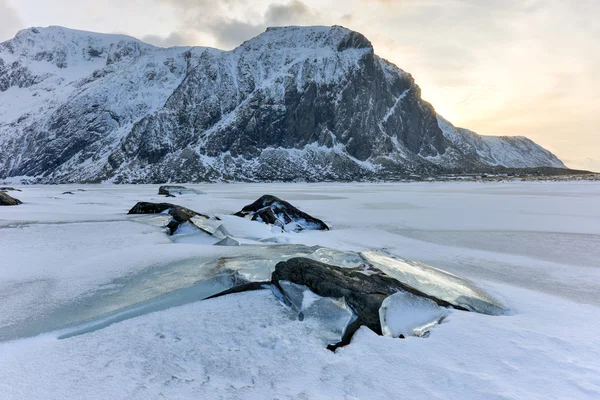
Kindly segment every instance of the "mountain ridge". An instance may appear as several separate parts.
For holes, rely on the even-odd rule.
[[[57,27],[21,30],[14,39],[0,44],[0,150],[0,177],[24,176],[41,183],[90,182],[127,182],[321,180],[363,180],[414,175],[437,175],[449,170],[481,170],[501,166],[512,168],[549,167],[566,168],[554,155],[528,139],[516,137],[502,138],[482,136],[451,124],[436,113],[432,105],[421,99],[420,89],[410,74],[376,55],[370,41],[361,34],[338,26],[330,27],[274,27],[230,51],[201,47],[156,47],[125,35],[97,34]]]

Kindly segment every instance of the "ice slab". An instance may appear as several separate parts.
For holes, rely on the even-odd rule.
[[[172,217],[166,213],[161,213],[159,214],[149,214],[133,215],[129,217],[129,220],[132,221],[148,225],[153,226],[164,228],[168,223]]]
[[[363,267],[367,265],[365,261],[358,253],[342,251],[324,247],[318,248],[318,249],[308,257],[310,258],[323,263],[344,268],[354,268]]]
[[[227,274],[213,277],[199,282],[190,287],[174,291],[118,310],[103,316],[89,320],[85,322],[69,326],[58,333],[58,339],[63,339],[91,332],[121,321],[150,313],[167,309],[202,300],[232,288],[245,284],[246,282],[235,274]]]
[[[288,260],[295,257],[306,257],[313,253],[317,249],[314,247],[309,247],[301,245],[274,245],[270,246],[246,246],[232,247],[238,250],[235,255],[219,258],[217,266],[219,270],[235,272],[248,281],[253,282],[270,281],[272,273],[279,262]]]
[[[282,291],[282,299],[298,316],[299,320],[314,320],[322,327],[321,331],[317,333],[325,345],[332,345],[341,342],[347,328],[350,323],[356,319],[355,315],[347,304],[343,298],[331,298],[318,296],[305,286],[286,281],[279,281],[278,283]]]
[[[223,239],[216,243],[215,244],[215,245],[220,246],[240,246],[241,244],[239,241],[229,236],[227,236],[227,237]]]
[[[221,221],[217,220],[209,219],[199,216],[194,216],[190,220],[195,226],[216,238],[220,240],[225,239],[226,237],[231,235],[223,225]]]
[[[49,306],[43,314],[22,315],[11,323],[0,326],[0,341],[33,336],[46,332],[61,330],[70,327],[76,330],[88,331],[101,328],[111,323],[158,310],[198,300],[249,282],[270,281],[272,271],[278,262],[294,257],[303,257],[314,252],[316,248],[299,245],[274,245],[272,246],[203,246],[202,255],[151,265],[134,273],[109,281],[76,297],[66,298]],[[209,293],[203,297],[202,293]]]
[[[190,222],[181,223],[173,235],[169,236],[170,240],[175,243],[181,243],[203,245],[212,245],[218,243],[219,239],[212,235],[200,229]]]
[[[219,214],[218,216],[230,235],[236,238],[241,238],[253,240],[262,240],[271,238],[275,235],[281,235],[282,231],[280,227],[266,225],[246,218],[242,218],[232,215],[223,215]]]
[[[444,316],[443,310],[432,300],[412,294],[408,292],[398,292],[384,299],[380,308],[379,312],[381,327],[383,335],[396,338],[402,336],[422,336],[426,335],[430,328],[439,323]]]
[[[395,279],[427,295],[446,301],[452,305],[461,307],[471,311],[492,315],[502,315],[508,311],[501,303],[466,279],[422,263],[408,261],[393,257],[387,256],[378,252],[361,252],[365,260]]]

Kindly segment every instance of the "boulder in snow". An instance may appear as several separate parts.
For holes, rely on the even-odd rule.
[[[246,206],[234,215],[242,217],[272,225],[278,226],[286,231],[317,230],[329,230],[329,227],[321,220],[311,216],[295,207],[291,204],[272,195],[264,195],[253,203]]]
[[[9,195],[5,192],[4,191],[0,191],[0,206],[13,206],[22,204],[23,203],[19,200]]]
[[[167,226],[170,234],[174,234],[181,223],[188,222],[194,223],[190,220],[194,217],[199,217],[207,220],[211,219],[211,217],[194,211],[187,208],[169,203],[138,202],[134,207],[129,210],[128,214],[155,214],[166,213],[170,215],[171,219]]]
[[[184,186],[172,185],[164,185],[159,187],[158,195],[164,195],[168,197],[175,197],[175,194],[181,195],[186,194],[203,194],[200,191],[193,189],[188,188]]]
[[[356,315],[357,317],[345,330],[343,339],[334,348],[338,346],[348,344],[355,331],[362,325],[366,326],[379,335],[383,334],[380,319],[380,309],[385,299],[399,292],[409,292],[414,295],[431,300],[435,304],[441,306],[451,306],[448,302],[424,294],[387,275],[380,270],[368,266],[363,268],[342,268],[326,264],[307,258],[295,257],[277,264],[272,275],[272,282],[275,286],[280,287],[280,281],[287,281],[307,287],[318,296],[338,298],[343,298]]]

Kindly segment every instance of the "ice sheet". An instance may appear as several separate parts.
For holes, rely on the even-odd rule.
[[[323,342],[324,346],[335,344],[341,342],[347,327],[356,317],[343,298],[338,299],[318,296],[305,286],[286,281],[279,281],[285,303],[288,304],[297,315],[299,320],[316,320],[322,329],[317,329],[314,335],[319,337]]]
[[[498,301],[479,288],[473,283],[455,275],[421,263],[408,261],[387,256],[377,252],[364,252],[360,254],[365,258],[365,260],[395,279],[423,293],[448,302],[456,306],[462,307],[468,310],[491,315],[504,315],[508,310]]]
[[[408,292],[398,292],[384,299],[379,311],[382,333],[386,336],[397,338],[401,336],[423,336],[427,334],[432,327],[440,322],[444,315],[443,311],[436,303],[429,299],[422,297],[416,296]]]
[[[207,246],[176,244],[176,248],[181,251],[181,255],[171,254],[175,247],[171,246],[147,252],[144,257],[139,256],[140,262],[151,263],[147,267],[95,285],[91,284],[87,291],[66,294],[43,307],[43,311],[34,308],[40,303],[39,299],[29,298],[27,305],[7,310],[0,321],[0,341],[32,336],[73,326],[78,330],[80,325],[102,327],[107,325],[101,321],[115,322],[160,309],[202,299],[202,293],[208,293],[205,297],[247,282],[270,281],[271,273],[278,262],[294,257],[306,256],[314,252],[315,248],[298,245],[252,246],[227,247],[223,246]],[[39,296],[48,295],[49,287],[35,281],[11,289],[1,297],[10,302],[14,299],[29,297],[29,292]],[[222,290],[214,291],[216,278]],[[192,253],[196,256],[185,255]]]

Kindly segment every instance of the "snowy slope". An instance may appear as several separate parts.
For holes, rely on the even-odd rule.
[[[568,168],[557,157],[529,139],[521,136],[509,137],[483,136],[469,130],[455,127],[448,121],[438,115],[438,123],[445,137],[457,148],[467,155],[471,155],[479,160],[483,163],[490,166],[502,166],[510,168],[548,167],[563,168]]]
[[[0,145],[3,150],[0,165],[7,169],[26,168],[29,175],[44,175],[50,169],[60,167],[69,171],[70,180],[80,180],[79,173],[95,174],[110,151],[138,120],[161,107],[185,76],[190,59],[213,49],[195,48],[160,49],[126,36],[94,34],[57,27],[45,28],[33,28],[22,31],[11,41],[3,43],[0,48],[0,65],[1,87],[0,96]]]
[[[197,47],[160,49],[127,36],[90,33],[57,27],[27,29],[0,45],[0,177],[25,176],[41,182],[111,181],[116,182],[244,180],[353,180],[441,173],[448,168],[465,170],[500,165],[511,167],[562,165],[553,155],[524,138],[485,138],[451,126],[438,118],[432,106],[420,98],[420,90],[411,75],[375,55],[372,44],[359,33],[338,27],[274,27],[229,52]]]

